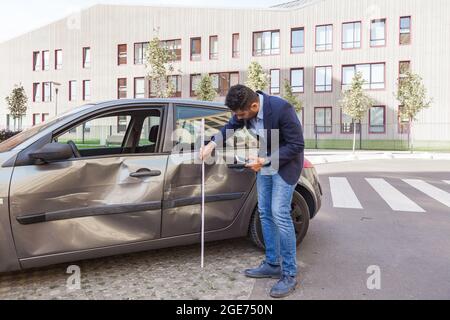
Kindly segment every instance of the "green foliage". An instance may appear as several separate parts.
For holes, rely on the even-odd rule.
[[[158,98],[165,98],[172,97],[175,93],[176,89],[172,81],[170,81],[167,77],[173,74],[174,70],[173,62],[176,58],[176,54],[171,50],[161,45],[161,41],[158,37],[154,37],[150,42],[145,53],[146,66],[150,69],[148,76],[151,82],[151,89],[154,96]]]
[[[213,86],[211,76],[208,74],[204,74],[206,75],[203,75],[199,84],[195,92],[196,95],[198,100],[207,101],[212,101],[216,98],[217,94],[217,92]]]
[[[0,142],[2,142],[20,133],[22,131],[16,131],[4,130],[0,130]]]
[[[8,105],[9,112],[12,118],[14,119],[18,119],[23,117],[26,113],[27,109],[27,105],[28,99],[24,90],[23,86],[18,86],[16,85],[14,89],[12,91],[10,95],[11,96],[6,97],[6,101]]]
[[[269,77],[267,73],[265,73],[262,67],[258,62],[254,61],[250,64],[248,71],[248,78],[246,84],[248,87],[255,91],[260,90],[264,90],[268,87],[269,81]]]
[[[400,116],[406,118],[410,119],[410,121],[415,121],[418,113],[422,110],[430,107],[432,102],[427,97],[426,89],[422,82],[422,78],[420,76],[409,71],[406,71],[404,77],[400,78],[398,84],[398,90],[396,94],[396,97],[402,107],[400,109]]]
[[[351,86],[351,88],[345,91],[343,99],[341,101],[341,105],[344,113],[353,118],[354,120],[361,121],[365,116],[370,107],[372,107],[374,103],[372,99],[364,92],[363,86],[365,82],[362,73],[357,72],[354,77]]]
[[[292,88],[289,81],[285,79],[284,84],[284,93],[283,98],[286,100],[293,106],[297,113],[301,112],[303,108],[303,102],[293,93]]]

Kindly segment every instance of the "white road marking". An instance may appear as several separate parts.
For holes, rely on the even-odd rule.
[[[346,178],[331,177],[329,178],[330,184],[330,188],[333,202],[333,206],[336,208],[363,209],[363,208],[352,188]]]
[[[394,211],[411,212],[427,212],[419,206],[383,179],[372,179],[366,178],[367,181],[373,188],[381,197]]]
[[[426,182],[421,180],[411,179],[404,179],[403,181],[407,183],[417,189],[434,199],[440,202],[448,207],[450,207],[450,193],[444,191]]]
[[[450,184],[450,180],[444,180],[445,183]]]

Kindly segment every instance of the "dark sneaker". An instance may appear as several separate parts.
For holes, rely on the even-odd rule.
[[[277,279],[281,277],[281,266],[273,266],[263,261],[259,267],[253,269],[249,269],[245,270],[245,274],[247,277],[254,278],[277,278]]]
[[[281,278],[278,283],[274,285],[272,289],[271,288],[270,296],[274,298],[283,298],[288,296],[293,292],[295,291],[297,284],[296,277],[294,277],[286,275],[282,275]]]

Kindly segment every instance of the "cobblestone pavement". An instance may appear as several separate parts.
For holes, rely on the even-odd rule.
[[[248,299],[252,292],[256,280],[246,278],[243,273],[244,269],[258,265],[264,257],[263,252],[254,247],[248,239],[238,239],[209,243],[205,247],[205,270],[200,270],[200,245],[163,249],[140,253],[84,261],[0,275],[0,299],[78,299],[83,300],[90,299],[135,300],[158,299],[190,299],[194,300],[213,299],[237,300]],[[78,265],[81,270],[81,290],[69,290],[66,284],[70,274],[66,273],[69,265]]]

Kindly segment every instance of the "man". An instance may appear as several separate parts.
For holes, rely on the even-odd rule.
[[[258,206],[266,250],[266,258],[259,267],[245,271],[246,276],[254,278],[280,278],[271,290],[270,295],[275,298],[286,297],[294,291],[297,285],[296,244],[296,236],[291,214],[291,204],[294,191],[302,171],[304,158],[304,142],[302,128],[294,109],[287,101],[275,96],[270,96],[260,91],[255,92],[246,86],[236,85],[229,90],[225,104],[231,109],[233,116],[229,122],[211,142],[200,151],[200,158],[205,159],[209,158],[217,144],[224,144],[227,129],[237,130],[246,127],[252,134],[256,135],[265,146],[247,167],[256,172],[257,176]],[[271,140],[273,130],[279,130],[279,147],[275,150],[276,143]],[[278,161],[278,170],[265,167]]]

